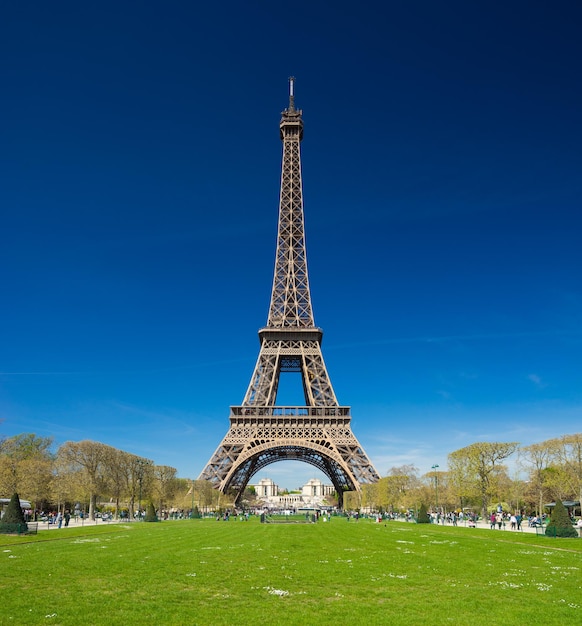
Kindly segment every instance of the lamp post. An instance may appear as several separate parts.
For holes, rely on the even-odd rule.
[[[434,472],[435,484],[435,504],[438,514],[438,474],[436,470],[439,468],[439,464],[433,464],[432,468]]]

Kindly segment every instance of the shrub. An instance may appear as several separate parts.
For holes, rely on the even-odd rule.
[[[14,493],[9,502],[2,518],[0,521],[0,525],[7,527],[20,525],[19,531],[22,532],[27,530],[27,525],[25,521],[24,514],[20,505],[20,501],[18,493]]]
[[[561,500],[556,500],[556,502],[552,512],[550,521],[546,528],[545,534],[549,536],[564,537],[577,537],[578,535],[575,528],[573,527],[568,513]]]
[[[157,517],[154,505],[150,502],[147,507],[145,516],[144,521],[147,522],[155,522],[159,521]]]
[[[417,519],[417,523],[430,523],[430,518],[428,514],[426,505],[423,502],[420,507],[420,508]]]

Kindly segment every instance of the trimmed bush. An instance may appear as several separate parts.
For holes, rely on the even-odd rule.
[[[430,523],[430,518],[428,514],[426,504],[422,503],[419,510],[417,521],[417,523],[421,524]]]
[[[23,512],[20,505],[20,501],[18,493],[14,493],[9,502],[0,522],[0,526],[3,532],[25,533],[28,529]]]
[[[556,500],[556,502],[552,512],[550,521],[546,528],[545,534],[549,536],[553,536],[566,538],[579,536],[572,524],[569,515],[561,500]]]
[[[150,502],[147,507],[146,510],[146,514],[144,520],[146,522],[157,522],[159,521],[157,517],[154,505]]]

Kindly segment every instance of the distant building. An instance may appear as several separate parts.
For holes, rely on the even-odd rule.
[[[325,505],[325,500],[327,496],[334,496],[335,492],[333,485],[324,484],[321,480],[313,478],[301,487],[301,493],[279,494],[279,487],[270,478],[265,478],[260,480],[257,484],[253,485],[257,498],[267,506],[273,508],[291,508],[316,507]]]
[[[309,480],[302,488],[302,495],[309,497],[321,497],[330,496],[334,495],[335,491],[334,486],[324,484],[321,480],[313,478]]]
[[[258,484],[254,485],[256,495],[260,498],[269,498],[277,496],[279,492],[279,487],[275,484],[273,480],[268,478],[262,478]]]

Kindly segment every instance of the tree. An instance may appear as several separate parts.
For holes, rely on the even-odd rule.
[[[104,463],[107,469],[109,488],[109,493],[113,498],[115,506],[114,518],[118,520],[119,512],[119,507],[120,499],[123,493],[127,492],[127,487],[125,467],[127,460],[127,453],[121,450],[109,446],[105,452]]]
[[[176,476],[177,471],[175,468],[168,466],[154,466],[153,471],[153,493],[156,497],[159,504],[159,511],[162,512],[164,504],[169,504],[171,499],[174,497],[177,487]]]
[[[215,510],[217,498],[219,496],[220,492],[214,488],[214,484],[209,481],[205,480],[194,480],[194,489],[195,499],[198,503],[199,508],[202,508],[206,513],[210,510]]]
[[[129,508],[135,518],[135,502],[138,501],[138,504],[141,508],[141,502],[142,496],[150,493],[152,480],[154,463],[151,460],[133,455],[130,455],[127,463],[125,467],[127,474],[126,478],[130,502]]]
[[[498,443],[478,442],[448,454],[449,468],[451,475],[461,477],[460,483],[468,482],[474,488],[480,499],[482,516],[487,517],[487,507],[491,497],[497,493],[497,479],[499,475],[499,461],[506,459],[517,449],[518,443]]]
[[[81,480],[82,487],[86,492],[89,498],[89,519],[95,519],[96,504],[98,495],[108,491],[109,484],[106,458],[111,448],[102,443],[86,440],[79,442],[67,442],[60,447],[57,455],[62,467],[67,467],[70,474]]]
[[[33,505],[50,496],[50,485],[52,477],[52,468],[54,457],[51,450],[54,440],[50,437],[40,437],[32,433],[24,433],[6,439],[0,443],[0,492],[9,493],[17,492],[22,494],[33,502]]]
[[[578,535],[575,528],[573,527],[568,513],[561,500],[556,500],[551,516],[550,522],[546,528],[545,534],[550,536],[565,537],[577,537]]]
[[[521,466],[528,469],[529,477],[529,487],[534,492],[536,499],[536,506],[538,515],[541,515],[543,510],[543,502],[547,492],[547,480],[549,477],[546,471],[551,464],[552,460],[555,456],[555,447],[550,440],[545,442],[533,444],[520,449],[519,454],[519,462]]]
[[[361,509],[362,499],[362,495],[361,491],[345,491],[343,494],[343,511],[358,511]]]
[[[376,507],[386,510],[397,510],[403,508],[409,508],[415,505],[418,500],[418,490],[422,486],[418,476],[418,469],[412,464],[390,468],[388,475],[380,479],[373,487],[373,493]]]
[[[367,508],[373,510],[379,508],[378,501],[378,483],[371,483],[367,484],[362,484],[362,497],[361,504],[363,508]]]
[[[564,472],[564,479],[572,496],[582,503],[582,432],[577,434],[565,435],[557,440],[555,440],[557,445],[557,459]]]

